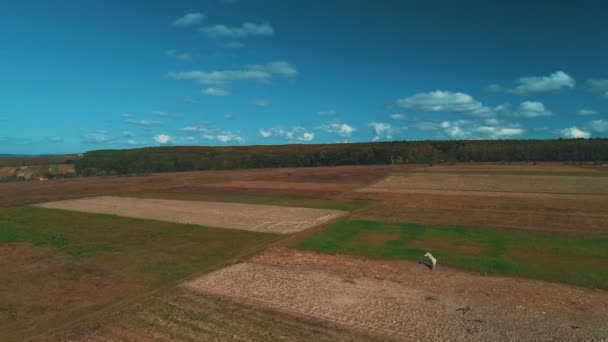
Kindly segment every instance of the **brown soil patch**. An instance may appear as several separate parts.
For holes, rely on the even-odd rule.
[[[169,189],[186,189],[190,188],[194,191],[201,191],[200,186],[219,182],[238,181],[269,181],[276,182],[335,183],[344,184],[351,188],[364,186],[396,169],[388,166],[348,166],[344,167],[328,167],[240,170],[186,172],[153,174],[141,176],[126,176],[92,177],[69,179],[60,179],[44,182],[18,182],[0,183],[0,207],[14,206],[76,198],[106,195],[125,195],[133,193],[161,191]],[[279,192],[286,194],[299,195],[289,190],[250,189],[251,194],[261,191],[270,194]],[[312,197],[334,195],[336,192],[318,191],[305,191]],[[232,187],[231,191],[240,191]],[[209,192],[210,188],[202,189]]]
[[[134,284],[111,278],[101,270],[92,268],[66,257],[59,255],[49,248],[35,247],[28,244],[0,244],[0,320],[0,339],[11,340],[19,336],[25,336],[34,331],[44,331],[57,325],[68,319],[73,319],[90,310],[122,298],[127,294],[137,293],[140,289]]]
[[[442,193],[449,195],[469,193],[478,196],[488,192],[491,197],[497,194],[503,194],[511,196],[520,196],[532,193],[538,196],[543,195],[603,195],[608,200],[608,177],[562,176],[528,175],[523,176],[495,174],[447,174],[425,173],[411,173],[404,175],[392,175],[359,191],[378,191],[412,193],[420,192],[425,194]]]
[[[406,245],[413,247],[433,252],[444,252],[451,251],[459,255],[474,256],[482,256],[487,252],[488,248],[483,246],[461,242],[456,243],[452,241],[452,242],[443,239],[433,238],[424,238],[426,239],[409,241]]]
[[[605,322],[608,305],[608,292],[586,289],[568,285],[516,278],[477,275],[441,266],[434,273],[414,262],[361,259],[347,256],[320,254],[275,247],[254,258],[251,263],[242,264],[210,274],[187,284],[187,286],[199,290],[257,302],[261,305],[287,311],[293,310],[344,324],[353,328],[373,330],[377,332],[414,340],[602,340],[608,337],[608,327]]]
[[[319,190],[331,192],[341,192],[349,189],[353,186],[349,184],[331,183],[296,182],[265,181],[230,181],[226,182],[219,182],[205,185],[204,187],[213,188],[238,189],[258,189],[281,190],[300,191]]]
[[[109,214],[121,216],[198,225],[212,227],[235,229],[282,234],[289,234],[301,231],[330,221],[347,214],[343,211],[319,209],[231,203],[186,201],[155,199],[148,199],[106,196],[45,203],[36,205],[40,207],[104,214]]]

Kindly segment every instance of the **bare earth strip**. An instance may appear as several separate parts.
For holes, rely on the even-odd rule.
[[[205,226],[281,234],[292,234],[324,223],[346,214],[345,211],[264,205],[257,205],[215,202],[186,201],[176,200],[148,199],[121,197],[103,196],[37,204],[38,207],[123,216],[130,217]]]
[[[422,174],[412,173],[404,175],[393,175],[358,191],[363,192],[381,192],[437,194],[488,196],[504,195],[508,196],[566,198],[580,197],[584,198],[589,197],[608,198],[608,178],[604,177],[537,176],[533,175],[518,176],[512,175],[489,175],[439,174]]]
[[[388,263],[329,256],[318,256],[313,253],[289,252],[281,256],[259,257],[253,261],[231,266],[186,283],[185,287],[208,294],[230,297],[237,301],[250,302],[280,311],[322,319],[361,331],[408,340],[492,341],[515,340],[602,340],[608,338],[608,328],[605,323],[608,298],[605,292],[597,292],[559,284],[499,277],[484,277],[443,268],[433,273],[412,262]]]

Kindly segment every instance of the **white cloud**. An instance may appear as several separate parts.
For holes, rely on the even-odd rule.
[[[326,110],[324,111],[320,111],[316,113],[320,116],[336,116],[340,114],[337,111],[333,110]]]
[[[584,109],[580,109],[576,114],[580,116],[590,116],[599,114],[598,112],[594,110]]]
[[[196,103],[198,102],[197,98],[193,96],[184,96],[183,99],[184,102],[189,104]]]
[[[132,132],[128,131],[123,131],[122,133],[122,137],[126,138],[130,138],[134,137],[134,134]]]
[[[235,117],[231,114],[225,114],[224,117],[225,120],[233,120],[234,118]]]
[[[561,136],[562,136],[566,138],[582,138],[587,139],[590,137],[590,133],[582,130],[580,129],[576,126],[571,126],[573,127],[566,128],[560,131]]]
[[[48,138],[48,140],[50,143],[63,143],[64,141],[64,139],[60,137],[52,137]]]
[[[591,121],[590,125],[590,129],[598,133],[608,133],[608,120],[602,119],[600,120],[595,120]]]
[[[154,140],[160,144],[166,144],[170,142],[171,142],[172,138],[171,136],[164,134],[159,134],[155,136],[154,135]]]
[[[234,42],[230,42],[223,45],[224,48],[231,49],[239,49],[244,47],[246,45],[241,42],[237,41],[232,41]]]
[[[205,13],[196,12],[194,13],[189,13],[180,18],[179,18],[172,23],[173,26],[180,27],[188,27],[197,25],[202,23],[205,18]]]
[[[273,36],[275,32],[273,27],[268,22],[260,23],[244,22],[240,27],[229,27],[225,25],[218,25],[203,27],[199,29],[199,32],[213,38],[242,38],[256,36]]]
[[[503,87],[498,84],[492,84],[488,86],[488,90],[492,92],[501,92],[505,89]]]
[[[270,102],[267,102],[269,101],[259,99],[254,101],[253,104],[254,105],[258,107],[266,107],[270,106]]]
[[[223,85],[236,81],[257,81],[268,82],[275,76],[279,76],[287,78],[297,77],[298,71],[288,63],[283,61],[276,61],[261,65],[250,65],[240,70],[201,71],[197,70],[182,72],[172,72],[168,73],[168,77],[179,80],[191,80],[206,85]]]
[[[124,118],[128,118],[133,116],[133,114],[129,113],[123,113],[120,115]]]
[[[306,142],[314,140],[315,134],[309,131],[303,127],[298,126],[288,129],[278,127],[266,129],[261,129],[258,134],[264,138],[268,138],[275,137],[282,138],[290,142]]]
[[[170,113],[163,111],[152,111],[152,115],[157,116],[166,117],[171,115]]]
[[[444,136],[451,139],[507,139],[516,137],[525,133],[525,130],[521,128],[517,125],[502,123],[498,120],[494,119],[486,119],[483,126],[469,120],[463,120],[445,121],[439,122],[435,121],[425,122],[420,122],[416,125],[419,129],[429,131],[439,131]]]
[[[401,131],[397,128],[394,128],[391,124],[387,123],[379,122],[372,122],[367,125],[371,128],[373,135],[373,141],[390,140],[394,140],[394,135],[399,133]]]
[[[518,85],[512,90],[513,93],[525,95],[539,93],[555,91],[565,88],[574,88],[576,83],[574,79],[563,71],[557,71],[547,76],[522,77],[517,81]]]
[[[166,55],[180,61],[190,61],[192,60],[192,56],[190,54],[186,53],[181,53],[175,50],[167,50],[166,53]]]
[[[396,120],[403,120],[407,119],[407,116],[403,114],[399,114],[398,113],[394,114],[391,114],[390,117],[391,119]]]
[[[523,129],[519,128],[498,127],[494,126],[480,126],[476,128],[476,131],[480,133],[485,134],[490,138],[497,139],[510,138],[521,135],[525,132]]]
[[[496,115],[496,111],[502,107],[491,108],[484,105],[469,95],[464,93],[438,90],[426,93],[419,93],[409,97],[398,99],[395,104],[400,108],[425,112],[457,112],[469,115],[484,117],[491,117]]]
[[[111,142],[115,140],[116,140],[116,138],[105,131],[96,131],[85,134],[84,139],[85,143],[96,144],[102,144]]]
[[[130,145],[139,145],[141,144],[136,141],[132,139],[128,139],[127,141],[126,139],[126,143]]]
[[[587,80],[590,90],[595,93],[599,93],[604,99],[608,99],[608,79],[589,79]]]
[[[232,94],[228,91],[223,89],[210,87],[205,89],[204,89],[200,92],[203,94],[210,96],[228,96]]]
[[[545,107],[543,103],[536,101],[525,101],[520,104],[517,113],[518,116],[529,118],[536,118],[540,117],[551,116],[552,112]]]
[[[128,119],[124,121],[131,124],[133,124],[143,126],[154,126],[159,125],[162,123],[160,121],[144,120]]]
[[[339,122],[337,123],[331,123],[322,125],[317,128],[328,133],[336,134],[342,137],[348,137],[352,135],[356,130],[357,129],[348,124],[344,123],[340,123]]]
[[[188,126],[181,129],[181,131],[189,133],[199,133],[201,138],[208,140],[215,141],[223,143],[231,143],[236,142],[240,143],[246,140],[241,136],[239,132],[228,131],[218,128],[203,126]]]
[[[244,140],[238,133],[228,132],[222,132],[224,133],[212,134],[203,134],[202,137],[207,140],[217,141],[223,143],[230,143],[235,142],[240,143],[244,142]]]

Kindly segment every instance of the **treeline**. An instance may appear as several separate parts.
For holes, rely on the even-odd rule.
[[[240,147],[159,147],[123,150],[101,150],[86,152],[82,158],[75,160],[76,173],[84,176],[95,175],[185,171],[259,168],[389,164],[432,164],[458,162],[534,162],[547,161],[570,162],[596,162],[600,163],[608,161],[608,139],[592,139],[526,140],[428,141],[390,142],[312,145],[248,146]]]

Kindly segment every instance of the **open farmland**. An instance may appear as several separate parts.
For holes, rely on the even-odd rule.
[[[605,315],[608,305],[606,290],[594,290],[555,282],[605,288],[605,240],[608,236],[607,200],[600,191],[606,179],[605,168],[554,164],[471,165],[458,165],[377,167],[373,166],[192,172],[112,177],[97,177],[0,184],[0,225],[1,266],[8,270],[0,281],[0,294],[5,301],[1,311],[9,320],[0,330],[2,339],[103,340],[370,340],[379,339],[523,340],[538,339],[589,340],[606,338]],[[428,190],[440,183],[439,193],[368,191],[357,191],[394,178],[415,174],[418,180],[396,187]],[[439,268],[433,273],[416,262],[424,251],[430,251],[439,258]],[[334,212],[337,216],[313,228],[312,220]],[[22,206],[45,202],[69,211]],[[89,211],[154,219],[150,220],[89,213]],[[244,231],[257,227],[273,234]],[[500,176],[498,184],[492,184],[492,175]],[[278,245],[249,258],[271,244]],[[349,219],[338,223],[344,210]],[[208,228],[197,225],[224,227],[232,229]]]
[[[188,224],[280,234],[292,234],[322,224],[345,215],[345,212],[333,210],[291,207],[214,202],[204,202],[118,197],[105,196],[45,203],[36,205],[40,207],[103,214],[107,214]]]
[[[276,235],[125,218],[37,208],[10,208],[0,210],[0,321],[0,336],[3,341],[17,340],[67,325],[91,313],[137,297],[167,286],[193,275],[198,274],[258,249],[262,246],[277,239]]]
[[[431,272],[423,266],[409,262],[369,260],[280,249],[271,249],[248,262],[222,269],[188,282],[184,286],[206,294],[224,296],[284,312],[323,319],[356,331],[372,332],[378,336],[389,336],[403,340],[438,340],[471,341],[506,340],[600,339],[608,336],[608,328],[605,324],[605,311],[608,306],[608,295],[604,292],[595,292],[563,285],[517,279],[469,274],[445,268],[438,272]]]

